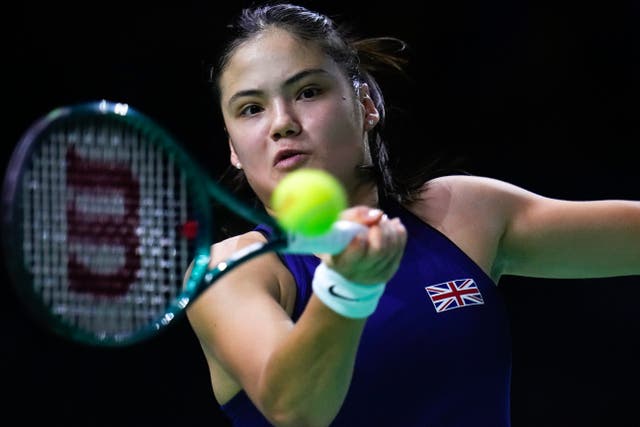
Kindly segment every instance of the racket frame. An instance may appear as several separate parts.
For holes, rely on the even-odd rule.
[[[3,246],[6,264],[17,294],[38,323],[66,338],[93,346],[125,346],[147,340],[165,329],[183,314],[187,305],[220,276],[231,270],[246,260],[270,251],[275,251],[286,246],[287,239],[271,216],[250,206],[234,196],[221,185],[210,178],[176,141],[170,134],[150,118],[125,104],[103,100],[56,108],[40,118],[28,128],[19,141],[9,161],[3,184],[2,195],[2,218]],[[57,125],[66,121],[89,119],[108,115],[110,120],[122,120],[153,135],[170,154],[190,182],[189,190],[197,202],[200,215],[191,272],[182,285],[178,294],[166,308],[164,313],[141,329],[117,334],[98,334],[69,325],[53,313],[33,287],[33,276],[26,267],[22,244],[25,237],[21,226],[23,205],[22,190],[24,175],[40,143]],[[263,223],[275,230],[274,240],[250,248],[213,268],[209,268],[210,245],[214,243],[212,203],[213,199],[231,212],[254,224]]]

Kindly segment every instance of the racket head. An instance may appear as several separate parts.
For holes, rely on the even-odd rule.
[[[210,245],[214,238],[213,218],[207,178],[168,132],[148,117],[125,104],[102,100],[55,109],[38,120],[23,134],[10,159],[3,183],[2,204],[3,247],[8,271],[17,294],[38,321],[45,327],[68,339],[90,345],[119,346],[134,344],[156,335],[180,315],[196,291],[200,276],[206,269]],[[184,275],[193,260],[193,268],[189,279],[184,283]]]

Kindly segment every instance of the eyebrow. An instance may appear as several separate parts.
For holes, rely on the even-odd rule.
[[[330,73],[323,69],[319,68],[309,69],[301,71],[295,74],[287,79],[283,82],[282,87],[285,87],[293,85],[297,82],[309,76],[318,75],[325,75],[329,77]],[[253,96],[257,96],[262,95],[263,91],[255,89],[249,89],[247,90],[242,90],[235,93],[229,98],[227,105],[229,106],[237,99],[242,97]]]

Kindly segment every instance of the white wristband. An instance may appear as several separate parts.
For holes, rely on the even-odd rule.
[[[385,289],[387,283],[382,283],[370,285],[365,285],[351,282],[335,271],[331,269],[323,263],[320,263],[315,272],[312,284],[312,288],[317,297],[326,305],[334,311],[346,317],[355,319],[368,317],[375,311],[379,300]]]

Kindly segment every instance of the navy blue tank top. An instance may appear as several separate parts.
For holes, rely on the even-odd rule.
[[[399,269],[387,286],[376,311],[368,319],[362,335],[351,384],[343,405],[331,427],[375,426],[430,427],[509,427],[510,422],[511,340],[508,316],[503,299],[495,283],[464,253],[445,236],[396,203],[384,208],[389,217],[399,217],[408,231],[407,247]],[[319,262],[318,257],[285,254],[280,257],[293,275],[297,284],[297,296],[292,320],[297,321],[310,297],[312,276]],[[242,391],[221,407],[236,427],[253,427],[270,425]],[[269,229],[258,227],[261,232],[269,233]]]

